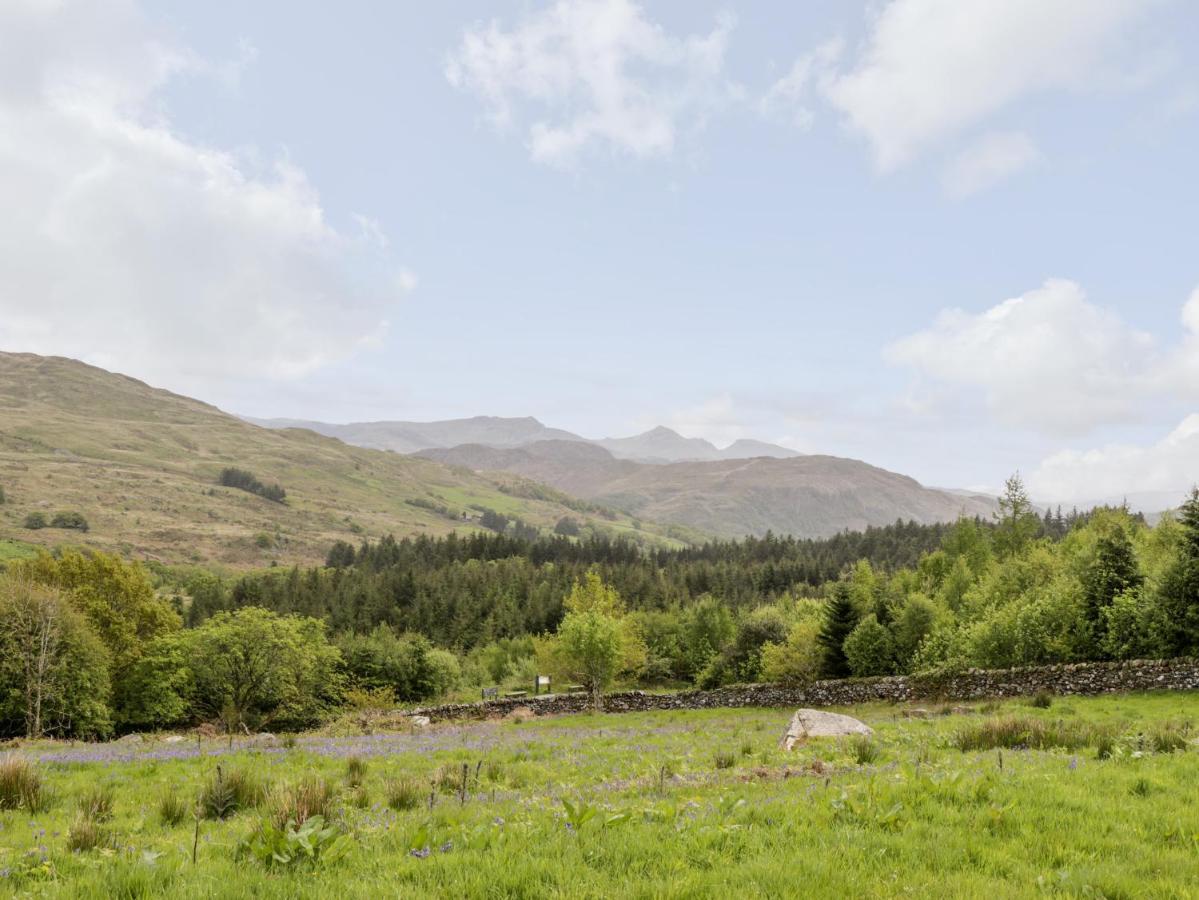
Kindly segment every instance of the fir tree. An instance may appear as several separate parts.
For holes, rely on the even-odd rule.
[[[838,582],[833,588],[831,595],[826,603],[824,622],[817,640],[824,650],[822,665],[822,676],[838,678],[849,677],[851,670],[844,649],[844,642],[857,625],[859,620],[859,613],[855,605],[848,585],[844,582]]]

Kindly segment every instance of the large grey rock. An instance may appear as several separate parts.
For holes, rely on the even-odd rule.
[[[848,716],[814,709],[800,709],[794,715],[781,743],[782,749],[791,750],[795,745],[815,737],[843,736],[855,734],[872,735],[873,730],[858,720]]]

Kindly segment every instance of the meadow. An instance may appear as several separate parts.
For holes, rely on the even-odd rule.
[[[573,897],[844,896],[919,897],[1187,897],[1199,890],[1199,771],[1190,723],[1199,711],[1199,694],[1157,693],[1096,698],[1042,698],[919,710],[877,704],[844,709],[875,728],[873,739],[816,739],[787,754],[777,746],[792,711],[775,709],[689,711],[439,724],[418,731],[354,734],[349,719],[321,733],[280,737],[262,744],[213,738],[149,736],[104,744],[34,741],[9,750],[0,769],[0,836],[0,894],[36,897],[381,897]]]

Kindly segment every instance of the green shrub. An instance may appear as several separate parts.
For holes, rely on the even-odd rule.
[[[335,827],[327,824],[322,816],[314,815],[301,824],[289,823],[282,827],[270,821],[263,821],[237,848],[237,858],[253,858],[269,869],[312,867],[333,864],[345,856],[352,847],[352,839]]]
[[[845,640],[843,647],[852,675],[860,677],[893,674],[895,665],[895,652],[892,638],[888,629],[878,621],[875,615],[869,614],[859,622]]]
[[[286,497],[286,492],[280,485],[276,484],[267,485],[260,481],[251,473],[245,470],[229,467],[221,471],[218,481],[222,486],[237,488],[257,495],[274,502],[283,503]]]
[[[1053,695],[1048,691],[1042,690],[1035,693],[1032,698],[1028,701],[1028,705],[1036,708],[1047,709],[1051,707],[1053,703]]]
[[[89,529],[88,523],[84,516],[78,512],[72,511],[57,512],[52,518],[50,522],[50,527],[64,529],[78,530],[86,533]]]
[[[32,814],[42,809],[45,799],[42,779],[38,768],[35,763],[13,752],[0,757],[0,810],[12,810],[23,808]]]
[[[35,530],[43,529],[47,527],[47,521],[45,515],[40,512],[31,512],[25,518],[23,524],[26,529]]]

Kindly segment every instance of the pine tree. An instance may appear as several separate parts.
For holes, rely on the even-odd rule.
[[[1199,489],[1195,489],[1179,511],[1179,522],[1183,530],[1183,540],[1178,557],[1166,572],[1160,587],[1159,602],[1171,627],[1165,644],[1168,655],[1193,655],[1199,652]]]
[[[849,587],[843,580],[834,585],[831,595],[826,603],[824,622],[817,640],[824,650],[821,673],[826,677],[841,678],[850,676],[851,670],[843,648],[845,640],[858,624],[859,613],[853,601]]]
[[[1122,523],[1112,523],[1097,540],[1094,558],[1083,574],[1082,581],[1085,614],[1090,624],[1096,644],[1101,645],[1106,631],[1106,621],[1102,613],[1119,595],[1131,589],[1140,587],[1143,582],[1143,576],[1139,570],[1135,550]]]

